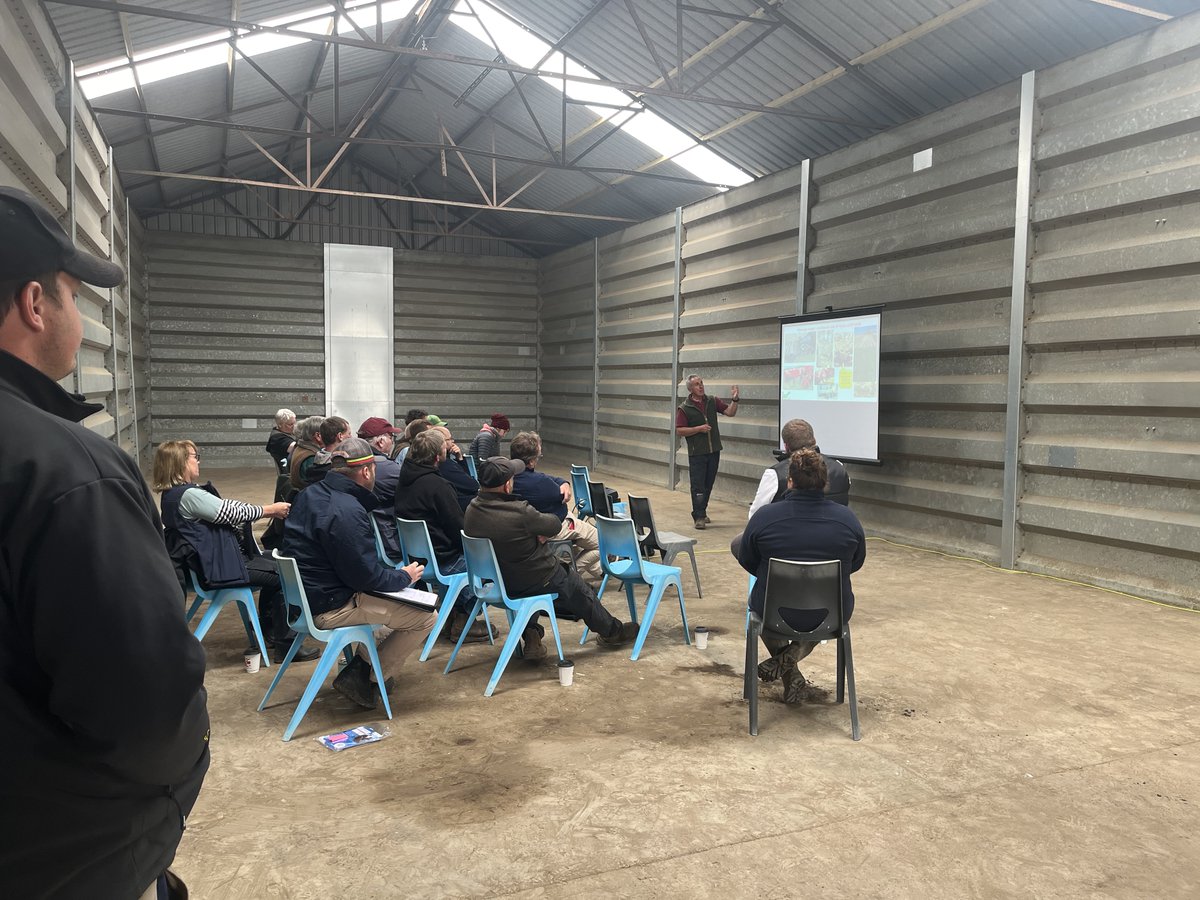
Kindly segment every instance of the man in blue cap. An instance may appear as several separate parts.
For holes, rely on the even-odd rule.
[[[0,877],[6,897],[154,897],[174,854],[209,764],[204,652],[185,626],[176,576],[165,547],[159,515],[137,465],[113,443],[77,423],[103,409],[55,383],[73,373],[83,331],[75,296],[84,282],[106,289],[121,284],[122,268],[76,248],[49,210],[24,191],[0,186],[0,418],[18,438],[0,442],[0,738]]]

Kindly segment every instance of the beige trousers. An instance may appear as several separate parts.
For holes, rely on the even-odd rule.
[[[571,540],[576,556],[576,564],[581,578],[594,589],[598,588],[603,577],[598,550],[598,532],[593,524],[568,516],[563,522],[562,530],[551,540]]]
[[[378,641],[378,652],[385,679],[396,676],[405,659],[424,642],[436,622],[436,613],[415,608],[406,604],[360,593],[353,595],[343,607],[313,617],[317,626],[324,629],[360,624],[381,624],[391,630]],[[364,648],[360,647],[357,653],[365,659],[369,658]]]

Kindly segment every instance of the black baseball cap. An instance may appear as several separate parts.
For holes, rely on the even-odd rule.
[[[102,288],[116,287],[124,281],[125,271],[118,265],[75,247],[67,234],[48,209],[31,195],[16,188],[0,186],[0,280],[32,279],[49,272],[63,271],[83,282]]]

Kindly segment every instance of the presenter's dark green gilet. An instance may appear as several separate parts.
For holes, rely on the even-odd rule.
[[[714,396],[705,395],[702,400],[703,408],[697,407],[693,398],[689,396],[679,407],[684,413],[687,419],[687,427],[699,427],[707,422],[711,427],[710,432],[694,434],[686,438],[689,456],[705,454],[720,451],[722,447],[717,421],[718,414]]]

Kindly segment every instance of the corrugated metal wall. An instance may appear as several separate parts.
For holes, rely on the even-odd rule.
[[[149,281],[150,343],[150,372],[153,442],[189,437],[202,446],[205,466],[271,464],[263,448],[277,408],[288,407],[301,416],[325,413],[322,246],[297,242],[256,240],[147,232],[145,240]]]
[[[546,453],[561,462],[588,464],[592,463],[595,314],[596,290],[596,244],[594,240],[541,261],[538,267],[539,320],[538,427]]]
[[[139,251],[136,244],[141,231],[135,224],[131,248],[126,201],[110,165],[110,150],[76,84],[66,59],[40,6],[8,0],[0,5],[0,183],[23,188],[46,202],[81,247],[126,266]],[[130,359],[129,297],[138,290],[136,271],[123,286],[111,291],[83,285],[78,303],[83,323],[83,337],[75,373],[63,385],[106,407],[83,424],[133,453],[141,443],[132,411],[140,399],[131,395],[135,362]]]
[[[669,419],[656,431],[633,400],[680,390],[663,373],[699,371],[711,393],[728,396],[728,383],[740,383],[744,402],[736,419],[721,422],[726,445],[715,496],[747,500],[777,440],[777,316],[885,303],[881,396],[881,467],[853,466],[853,507],[872,533],[997,561],[1012,561],[1018,568],[1074,577],[1190,605],[1200,605],[1200,244],[1200,90],[1200,17],[1192,15],[1026,79],[1024,116],[1021,82],[1003,87],[811,162],[811,181],[804,166],[682,209],[682,307],[677,357],[672,359],[664,277],[676,260],[663,239],[665,219],[633,227],[601,244],[598,280],[588,278],[589,244],[543,260],[542,414],[547,445],[585,459],[592,451],[586,421],[563,410],[588,392],[585,335],[568,344],[553,298],[584,313],[594,291],[602,297],[598,427],[601,477],[630,473],[662,482],[666,473],[651,459],[667,450]],[[559,387],[561,347],[576,351],[569,391]],[[686,453],[678,451],[676,483],[686,489]],[[913,154],[931,149],[932,167],[917,168]],[[1029,174],[1030,200],[1022,191],[1021,171]],[[1022,162],[1021,138],[1033,149]]]
[[[155,232],[146,233],[150,291],[151,373],[154,442],[186,436],[204,445],[206,465],[270,465],[263,448],[276,409],[288,406],[300,416],[325,413],[323,245]],[[469,440],[493,410],[508,414],[515,430],[533,427],[536,412],[537,298],[536,264],[532,261],[397,251],[394,263],[395,299],[395,382],[397,418],[409,407],[422,407],[450,421],[457,437]]]
[[[493,411],[509,417],[512,429],[506,440],[536,426],[537,322],[537,269],[534,261],[396,251],[394,263],[395,297],[395,383],[397,419],[409,408],[421,408],[448,421],[455,437],[465,447]]]
[[[663,484],[667,477],[672,389],[676,221],[671,213],[599,239],[599,362],[596,471],[609,471]]]
[[[1030,274],[1031,310],[1027,323],[1028,376],[1024,394],[1025,433],[1022,446],[1021,567],[1058,574],[1088,573],[1088,578],[1153,596],[1200,598],[1200,57],[1200,22],[1194,16],[1037,75],[1037,105],[1041,120],[1034,151],[1038,187],[1032,208],[1035,243]]]
[[[309,205],[310,195],[296,191],[256,187],[231,189],[222,197],[189,204],[177,210],[147,216],[146,230],[253,238],[285,239],[305,243],[389,244],[399,250],[411,249],[447,253],[525,258],[529,255],[514,245],[461,221],[470,213],[456,210],[448,214],[438,206],[333,195],[321,195],[319,203]],[[325,186],[333,189],[388,194],[399,192],[394,184],[349,162],[331,176]]]

